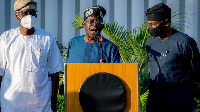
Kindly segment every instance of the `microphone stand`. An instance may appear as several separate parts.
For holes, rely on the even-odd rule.
[[[103,53],[102,44],[101,42],[103,41],[103,39],[100,33],[98,32],[94,34],[94,39],[98,41],[96,42],[99,42],[99,44],[101,52],[101,59],[105,58],[103,57]]]
[[[101,59],[103,59],[103,55],[102,44],[100,40],[99,43],[99,44],[101,52]]]

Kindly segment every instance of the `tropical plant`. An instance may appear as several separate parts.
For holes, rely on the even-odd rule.
[[[172,15],[171,18],[173,21],[171,24],[171,27],[180,31],[184,32],[186,26],[186,28],[188,28],[190,27],[185,24],[186,23],[190,25],[189,21],[188,23],[189,19],[185,16],[187,13],[180,11],[183,10],[184,10],[185,6],[180,6],[180,7],[179,9],[177,5],[170,5],[172,6],[171,9],[172,10],[171,15]]]
[[[59,76],[59,87],[57,99],[57,106],[56,104],[57,108],[57,112],[64,112],[64,86],[63,81],[64,71],[60,71]],[[67,51],[67,47],[62,45],[61,42],[57,41],[57,44],[59,48],[60,52],[62,55],[63,60],[65,63]]]
[[[63,79],[64,71],[60,71],[59,76],[59,88],[57,98],[57,103],[56,108],[57,106],[57,112],[64,112],[64,88]]]
[[[118,48],[121,56],[124,63],[133,63],[137,62],[139,65],[139,83],[140,101],[140,111],[145,111],[148,94],[149,81],[148,79],[149,75],[149,71],[148,60],[147,54],[145,50],[145,44],[146,40],[150,35],[147,30],[148,30],[148,27],[146,23],[143,24],[139,27],[135,29],[132,30],[134,31],[126,32],[128,31],[124,30],[124,26],[120,26],[115,22],[111,23],[105,23],[105,28],[101,31],[106,34],[110,39]]]

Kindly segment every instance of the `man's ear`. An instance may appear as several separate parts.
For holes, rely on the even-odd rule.
[[[20,19],[17,12],[16,14],[15,12],[15,16],[18,21],[20,21]]]
[[[82,25],[84,29],[86,24],[86,23],[84,22],[86,21],[82,22]]]
[[[170,24],[169,20],[167,18],[165,21],[165,26],[169,26]]]

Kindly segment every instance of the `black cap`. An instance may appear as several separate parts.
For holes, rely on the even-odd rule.
[[[148,22],[149,21],[162,21],[168,19],[171,21],[171,8],[170,8],[166,5],[164,3],[160,3],[158,4],[157,4],[152,7],[148,9],[147,8],[146,14]]]
[[[97,17],[101,19],[104,19],[102,18],[106,15],[106,11],[102,6],[98,5],[96,6],[90,7],[85,10],[84,15],[84,20],[85,20],[89,17]]]

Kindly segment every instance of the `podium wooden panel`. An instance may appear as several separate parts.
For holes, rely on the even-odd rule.
[[[138,112],[139,95],[138,94],[138,64],[136,63],[67,63],[65,69],[65,112],[83,112],[83,111],[79,102],[79,90],[83,81],[89,76],[95,74],[95,73],[104,72],[112,74],[120,78],[122,81],[126,89],[127,99],[127,103],[125,108],[123,112]]]

